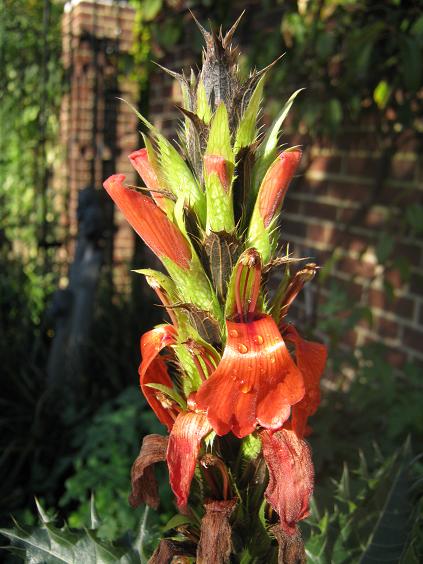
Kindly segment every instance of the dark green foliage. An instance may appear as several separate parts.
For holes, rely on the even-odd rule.
[[[90,511],[90,523],[88,528],[78,530],[70,528],[65,524],[61,527],[57,526],[55,517],[46,513],[37,501],[37,506],[40,525],[32,527],[25,527],[15,523],[14,529],[1,529],[0,532],[11,541],[10,551],[16,555],[19,559],[36,564],[47,564],[66,563],[73,564],[82,563],[86,564],[111,563],[129,564],[133,563],[145,564],[147,560],[146,551],[151,552],[148,548],[152,538],[151,530],[147,525],[148,509],[143,510],[145,515],[141,518],[137,536],[129,535],[117,541],[111,542],[102,540],[98,533],[98,529],[101,525],[92,500]]]
[[[421,524],[421,489],[422,467],[418,462],[412,460],[409,440],[395,455],[386,460],[382,460],[375,449],[371,464],[376,470],[369,471],[366,459],[361,455],[359,468],[351,474],[346,465],[340,480],[336,485],[336,504],[321,516],[315,502],[311,519],[306,524],[311,528],[306,550],[310,562],[339,564],[360,562],[364,564],[375,562],[419,562],[423,548],[421,536],[417,529]]]

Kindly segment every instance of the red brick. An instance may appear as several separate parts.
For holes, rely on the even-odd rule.
[[[397,180],[407,181],[411,181],[415,178],[417,165],[417,161],[411,160],[393,159],[391,166],[390,174],[390,178]]]
[[[298,214],[302,212],[304,207],[302,202],[298,200],[295,200],[291,198],[287,198],[285,201],[283,208],[283,212],[290,214],[290,213],[294,214]]]
[[[338,269],[352,275],[358,275],[366,278],[370,278],[374,275],[375,271],[375,267],[373,264],[360,260],[353,259],[349,257],[345,257],[340,260],[337,264]]]
[[[312,159],[308,169],[311,172],[320,172],[335,173],[340,172],[341,168],[341,158],[336,156],[327,157],[323,156],[319,156]]]
[[[314,202],[304,202],[303,208],[303,212],[305,216],[328,220],[335,220],[336,218],[337,209],[336,206]]]
[[[421,330],[413,329],[407,327],[404,329],[403,340],[404,344],[408,347],[413,349],[421,353],[423,349],[423,327]]]
[[[398,322],[386,319],[385,317],[374,316],[374,325],[373,330],[377,332],[381,337],[394,338],[398,337],[399,327]]]
[[[422,296],[423,296],[423,274],[422,274],[418,272],[414,272],[410,281],[410,292],[417,295]]]
[[[370,307],[374,307],[396,315],[401,318],[410,319],[413,315],[415,303],[412,299],[403,297],[392,300],[389,299],[386,293],[381,290],[374,289],[370,289],[368,293],[366,293],[367,297],[367,302]]]
[[[284,215],[281,222],[282,228],[282,232],[285,237],[289,237],[289,233],[290,234],[304,238],[306,234],[306,227],[303,222],[292,220]]]
[[[325,189],[321,191],[328,196],[340,199],[346,202],[350,201],[356,203],[360,203],[367,200],[370,190],[369,186],[365,185],[361,185],[357,183],[344,182],[340,181],[331,181],[324,183],[326,184]]]
[[[346,173],[352,176],[361,176],[373,178],[375,173],[375,170],[378,165],[378,159],[369,157],[355,157],[347,156],[345,160],[346,164]]]
[[[388,363],[393,366],[397,368],[402,368],[406,361],[407,357],[405,353],[397,349],[388,349],[385,357]]]

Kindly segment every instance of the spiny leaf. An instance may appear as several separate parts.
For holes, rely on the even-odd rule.
[[[241,119],[237,130],[234,150],[236,155],[242,147],[247,147],[251,145],[255,142],[257,135],[257,118],[259,114],[260,107],[264,85],[266,79],[266,75],[263,75],[259,81],[252,95],[248,105]]]
[[[197,116],[207,124],[209,124],[212,116],[212,112],[208,102],[205,89],[204,84],[202,80],[200,80],[198,85],[197,92]]]
[[[229,162],[233,164],[234,162],[234,154],[231,143],[231,138],[228,115],[226,107],[224,103],[220,103],[213,117],[211,124],[206,151],[206,155],[218,155],[224,157]]]
[[[277,148],[280,129],[293,104],[294,101],[297,96],[304,88],[301,88],[294,92],[288,100],[275,120],[258,148],[256,164],[254,168],[254,179],[253,188],[257,190],[268,168],[275,157]]]

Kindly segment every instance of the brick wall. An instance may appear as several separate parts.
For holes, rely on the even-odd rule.
[[[404,284],[398,271],[378,264],[375,253],[375,244],[385,222],[389,207],[399,210],[405,202],[421,202],[423,195],[423,162],[418,156],[416,140],[410,132],[406,133],[391,161],[390,169],[378,190],[378,196],[363,214],[360,207],[368,199],[378,175],[385,176],[385,163],[382,149],[376,145],[376,136],[371,122],[345,130],[336,144],[325,141],[314,143],[293,134],[287,137],[292,144],[302,144],[305,151],[302,169],[289,191],[282,220],[282,237],[294,247],[298,256],[314,256],[319,264],[324,264],[336,246],[340,257],[327,284],[335,279],[348,292],[352,304],[371,307],[374,324],[362,321],[354,331],[344,337],[343,343],[348,346],[361,345],[372,341],[383,342],[388,348],[388,360],[397,367],[408,361],[423,363],[423,241],[399,235],[394,254],[402,255],[413,262],[409,280]],[[159,70],[154,70],[150,82],[150,119],[169,138],[175,137],[175,127],[180,116],[173,104],[180,102],[178,84]],[[161,64],[173,70],[187,69],[200,63],[192,54],[196,31],[188,14],[181,12],[186,32],[183,40],[160,60]],[[316,295],[316,285],[310,284],[308,304],[300,300],[293,314],[301,318],[306,317],[308,310],[326,298],[325,288]],[[389,281],[396,295],[390,299],[384,288],[384,281]]]
[[[74,238],[77,230],[76,210],[79,190],[89,185],[99,189],[103,199],[102,181],[116,171],[126,174],[128,182],[134,182],[135,176],[127,156],[138,144],[138,119],[128,105],[117,98],[122,98],[136,106],[138,99],[138,88],[136,84],[121,74],[119,70],[119,63],[122,57],[130,52],[133,40],[134,9],[125,2],[112,2],[108,0],[73,0],[66,4],[62,21],[63,61],[68,89],[61,106],[61,141],[65,153],[61,179],[66,188],[63,221],[64,228],[68,236],[68,242],[64,250],[67,258],[72,255]],[[126,271],[133,252],[134,235],[119,213],[114,211],[112,205],[104,197],[109,226],[115,224],[116,232],[108,238],[107,260],[116,266],[116,278]]]
[[[377,146],[371,120],[358,127],[345,129],[336,144],[323,140],[316,144],[292,134],[286,141],[303,144],[305,151],[302,170],[292,185],[286,200],[282,223],[282,237],[293,245],[298,255],[314,256],[319,264],[324,264],[335,248],[338,248],[339,258],[330,277],[339,283],[349,293],[351,305],[370,306],[374,321],[373,326],[361,321],[354,331],[344,337],[343,344],[347,346],[361,345],[373,341],[383,342],[388,348],[390,362],[399,367],[406,361],[423,362],[423,241],[398,233],[394,256],[403,256],[411,261],[410,277],[405,283],[397,270],[378,264],[375,253],[375,244],[385,222],[388,209],[397,209],[399,215],[405,202],[421,202],[423,194],[423,164],[413,134],[405,133],[388,167],[383,157],[382,147]],[[179,116],[174,104],[180,102],[179,87],[171,77],[157,69],[153,69],[150,82],[150,104],[149,119],[169,138],[174,138]],[[181,11],[180,17],[184,19],[185,34],[182,41],[158,61],[172,70],[188,69],[200,62],[194,57],[192,48],[198,34],[187,11]],[[125,124],[116,139],[118,146],[114,168],[120,172],[128,170],[126,154],[137,147],[138,140],[133,135],[136,126],[130,113],[119,104],[120,122]],[[300,301],[294,313],[299,318],[309,315],[314,306],[326,298],[324,288],[317,293],[317,285],[311,284],[305,301]],[[122,256],[128,256],[132,239],[122,225],[117,234],[126,233],[121,239]],[[75,189],[81,184],[81,163],[70,161]],[[377,177],[384,178],[377,190],[377,198],[362,211],[362,204],[368,200]],[[389,299],[384,288],[384,281],[390,281],[396,297]],[[88,11],[91,3],[81,2],[74,9],[79,6],[80,13]],[[71,137],[70,143],[78,155],[80,145]],[[96,182],[101,181],[100,165]],[[124,12],[129,21],[130,8]],[[77,33],[74,42],[82,41]]]
[[[421,283],[423,274],[423,240],[390,232],[396,239],[394,257],[402,256],[411,262],[410,278],[405,282],[398,269],[378,263],[375,250],[379,236],[385,230],[389,209],[401,215],[401,207],[406,202],[421,202],[423,191],[422,163],[417,154],[414,140],[404,140],[392,160],[374,203],[362,208],[375,184],[378,168],[384,165],[381,149],[375,146],[372,131],[344,130],[342,138],[335,144],[313,145],[307,148],[302,174],[292,185],[286,200],[284,217],[282,225],[287,238],[304,254],[313,254],[322,265],[336,247],[339,258],[332,270],[332,278],[348,291],[352,303],[372,308],[373,324],[361,321],[356,329],[344,338],[349,345],[360,345],[375,341],[383,342],[389,349],[388,359],[398,367],[406,361],[421,363],[423,359],[423,288]],[[394,297],[384,288],[387,281],[392,286]],[[324,288],[318,299],[325,299]],[[357,133],[361,138],[357,144]]]

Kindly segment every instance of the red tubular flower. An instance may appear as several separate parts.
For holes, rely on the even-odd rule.
[[[211,427],[204,413],[186,412],[178,415],[171,432],[169,439],[167,454],[167,460],[171,487],[177,499],[178,507],[182,510],[186,509],[191,484],[195,469],[200,448],[202,438],[211,431]]]
[[[185,269],[189,267],[192,255],[189,244],[177,227],[173,224],[162,210],[148,197],[124,186],[125,175],[119,174],[109,177],[104,183],[104,187],[131,226],[158,257],[169,259],[180,267]]]
[[[204,160],[204,166],[206,174],[210,175],[214,172],[218,177],[222,186],[227,193],[230,183],[230,174],[228,169],[229,163],[222,156],[216,155],[205,155]]]
[[[327,349],[325,345],[315,342],[308,341],[301,338],[296,329],[291,325],[287,325],[282,331],[286,341],[294,344],[296,352],[296,363],[304,378],[305,390],[305,394],[303,399],[292,408],[292,415],[291,426],[294,432],[301,438],[305,435],[308,417],[315,413],[320,402],[320,390],[319,386],[321,377],[326,363],[327,355]]]
[[[163,190],[161,186],[157,175],[152,165],[149,160],[147,149],[143,148],[134,152],[129,155],[129,160],[144,182],[146,186],[151,192],[152,197],[158,206],[165,211],[166,209],[166,197],[162,194]]]
[[[257,424],[269,429],[279,429],[290,416],[291,407],[304,397],[304,385],[302,375],[292,359],[276,324],[271,316],[257,313],[256,309],[260,292],[261,268],[260,254],[254,249],[248,249],[240,257],[236,266],[234,295],[235,321],[227,321],[227,340],[222,358],[215,371],[199,388],[196,398],[198,408],[207,411],[207,416],[213,428],[219,436],[232,431],[239,439],[253,432]]]
[[[239,439],[253,432],[257,424],[270,429],[279,429],[290,416],[290,407],[300,401],[304,395],[304,385],[301,373],[293,362],[274,320],[269,315],[263,315],[250,323],[242,323],[227,321],[228,338],[222,359],[216,370],[207,381],[202,384],[196,396],[197,405],[199,409],[207,410],[207,416],[213,428],[219,436],[232,431]]]
[[[297,522],[309,516],[309,504],[313,489],[314,473],[310,450],[306,442],[298,437],[294,431],[283,429],[274,433],[264,431],[260,433],[263,451],[263,455],[269,471],[269,482],[265,494],[266,499],[279,516],[281,529],[288,535],[297,535]]]
[[[149,404],[160,421],[167,427],[169,431],[171,430],[178,412],[172,402],[166,398],[161,393],[147,385],[152,383],[159,384],[172,388],[173,384],[168,373],[166,365],[164,361],[159,355],[160,351],[175,342],[176,332],[174,328],[170,325],[166,325],[154,329],[144,334],[141,338],[141,349],[142,361],[139,368],[140,381],[141,389]]]
[[[259,190],[258,199],[259,212],[264,222],[264,227],[268,227],[275,215],[282,205],[290,183],[296,171],[301,159],[302,153],[299,149],[284,151],[271,166],[265,176]]]

